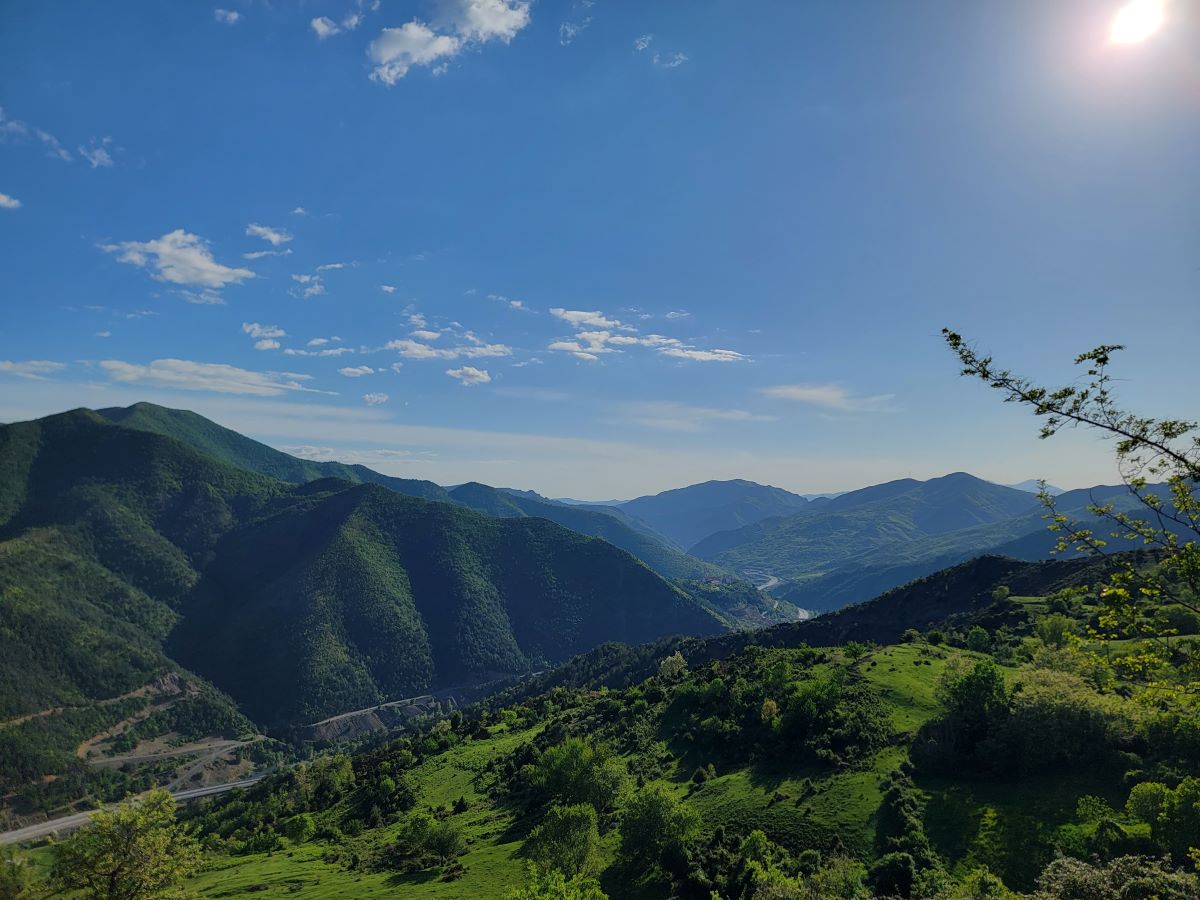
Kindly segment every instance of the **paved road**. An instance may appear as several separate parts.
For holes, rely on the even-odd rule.
[[[86,812],[58,818],[0,834],[0,845],[20,843],[44,837],[51,834],[64,834],[76,830],[89,822],[93,812]],[[261,780],[266,775],[261,775],[250,778],[221,785],[214,785],[173,792],[172,796],[180,803],[206,796],[215,795],[251,785]]]

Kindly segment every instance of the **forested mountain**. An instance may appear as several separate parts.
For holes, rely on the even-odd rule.
[[[272,448],[188,410],[173,409],[142,402],[125,408],[117,407],[97,410],[98,414],[117,424],[174,438],[205,454],[234,466],[289,482],[302,483],[324,478],[337,478],[354,483],[377,483],[403,494],[435,500],[449,500],[446,489],[429,481],[388,476],[361,465],[305,460]]]
[[[436,686],[527,671],[607,640],[639,641],[674,632],[714,633],[727,627],[717,615],[616,547],[538,519],[494,519],[464,508],[411,498],[380,487],[327,479],[296,486],[228,465],[168,437],[118,426],[87,410],[0,428],[0,563],[4,568],[5,627],[0,633],[0,714],[10,716],[127,691],[181,662],[223,687],[260,722],[294,723]]]
[[[524,493],[516,493],[473,482],[450,489],[449,496],[452,500],[493,516],[504,517],[542,517],[583,534],[601,538],[629,552],[665,577],[692,580],[723,577],[725,573],[718,567],[686,554],[653,535],[648,528],[637,530],[628,523],[631,518],[612,514],[602,508],[574,506],[558,503]]]
[[[781,489],[739,479],[727,481],[711,481],[634,499],[620,505],[621,509],[639,518],[684,548],[690,548],[710,535],[752,524],[769,517],[790,515],[807,508],[809,500]]]

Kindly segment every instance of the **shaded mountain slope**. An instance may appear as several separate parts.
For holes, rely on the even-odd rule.
[[[691,580],[724,575],[719,567],[687,555],[647,533],[635,530],[618,517],[590,507],[569,506],[472,482],[453,488],[449,495],[452,500],[493,516],[505,518],[536,517],[547,519],[581,534],[601,538],[635,556],[664,577]]]
[[[620,505],[622,510],[639,518],[684,548],[689,548],[710,535],[757,522],[768,517],[789,515],[805,509],[810,501],[782,489],[740,480],[712,481],[634,499]]]

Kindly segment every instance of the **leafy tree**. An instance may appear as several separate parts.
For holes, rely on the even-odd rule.
[[[577,876],[569,878],[559,871],[554,870],[543,872],[532,869],[529,882],[525,887],[508,894],[507,900],[608,900],[608,895],[603,892],[598,882],[592,879]]]
[[[596,809],[590,804],[576,804],[568,806],[556,805],[551,806],[542,822],[530,835],[524,846],[524,853],[543,871],[557,870],[569,878],[589,873],[599,846],[599,838]]]
[[[674,799],[662,785],[656,785],[636,794],[626,808],[620,822],[621,854],[624,859],[636,865],[651,868],[681,857],[686,844],[699,830],[699,818],[695,811]]]
[[[429,828],[424,837],[424,847],[429,852],[444,866],[454,859],[466,852],[467,844],[465,837],[457,824],[449,821],[437,821]]]
[[[658,668],[658,674],[660,678],[669,681],[673,681],[677,680],[687,673],[687,662],[678,650],[672,654],[662,659]]]
[[[32,900],[43,895],[42,888],[37,873],[28,859],[13,848],[7,846],[0,849],[0,900]]]
[[[976,652],[984,653],[990,650],[992,643],[991,635],[985,629],[978,625],[971,628],[967,634],[965,643],[967,648]]]
[[[1167,798],[1172,792],[1165,784],[1154,782],[1143,782],[1135,785],[1131,790],[1125,806],[1127,814],[1140,821],[1153,825],[1157,820],[1166,802]]]
[[[877,897],[911,897],[913,885],[916,879],[916,866],[911,854],[900,852],[892,852],[880,857],[868,870],[867,881],[874,891]]]
[[[295,843],[299,844],[310,840],[316,832],[316,826],[312,814],[302,813],[292,817],[285,822],[283,830],[285,835]]]
[[[92,823],[55,847],[52,877],[64,891],[86,891],[88,896],[104,900],[158,900],[182,895],[175,885],[196,871],[200,863],[199,845],[175,821],[175,800],[164,790],[155,790],[140,800],[123,803],[113,811],[101,810],[93,815]]]
[[[1074,631],[1074,621],[1068,616],[1058,613],[1053,613],[1038,620],[1035,625],[1035,632],[1042,643],[1049,647],[1060,649],[1065,646]]]
[[[543,800],[570,805],[582,803],[589,803],[598,811],[603,811],[614,803],[625,780],[623,766],[607,747],[600,745],[594,746],[578,738],[569,738],[564,742],[545,751],[535,769],[532,780],[535,790]]]
[[[1086,553],[1108,560],[1111,572],[1100,593],[1101,608],[1094,636],[1110,644],[1110,664],[1128,678],[1151,688],[1193,695],[1200,692],[1200,646],[1171,644],[1172,630],[1164,620],[1163,609],[1173,605],[1200,615],[1200,425],[1193,421],[1144,417],[1120,408],[1113,394],[1109,364],[1119,345],[1103,345],[1076,357],[1076,364],[1086,366],[1085,382],[1051,390],[995,365],[991,357],[979,353],[959,334],[943,328],[944,339],[963,365],[962,374],[980,379],[1003,395],[1005,400],[1030,407],[1043,421],[1039,437],[1049,438],[1065,427],[1087,427],[1115,440],[1117,467],[1138,512],[1119,510],[1114,502],[1091,504],[1089,513],[1112,528],[1109,537],[1157,550],[1162,560],[1155,571],[1138,570],[1131,560],[1112,557],[1108,539],[1097,534],[1094,528],[1060,512],[1054,499],[1044,487],[1040,495],[1058,539],[1058,550]],[[1111,647],[1112,640],[1135,639],[1134,644]]]
[[[972,748],[985,738],[996,723],[1008,716],[1010,705],[1010,697],[1001,672],[990,660],[979,660],[965,673],[948,665],[936,688],[936,695],[946,708],[947,715],[960,727],[968,747]]]

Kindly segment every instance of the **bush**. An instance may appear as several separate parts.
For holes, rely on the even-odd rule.
[[[916,866],[911,854],[900,852],[887,853],[877,860],[868,871],[867,882],[878,897],[898,897],[907,898],[911,896],[913,885],[916,879]]]
[[[669,864],[682,856],[687,841],[695,835],[699,826],[698,816],[691,808],[677,801],[661,786],[656,785],[635,795],[628,805],[620,821],[621,854],[624,859],[640,867],[651,868]]]

